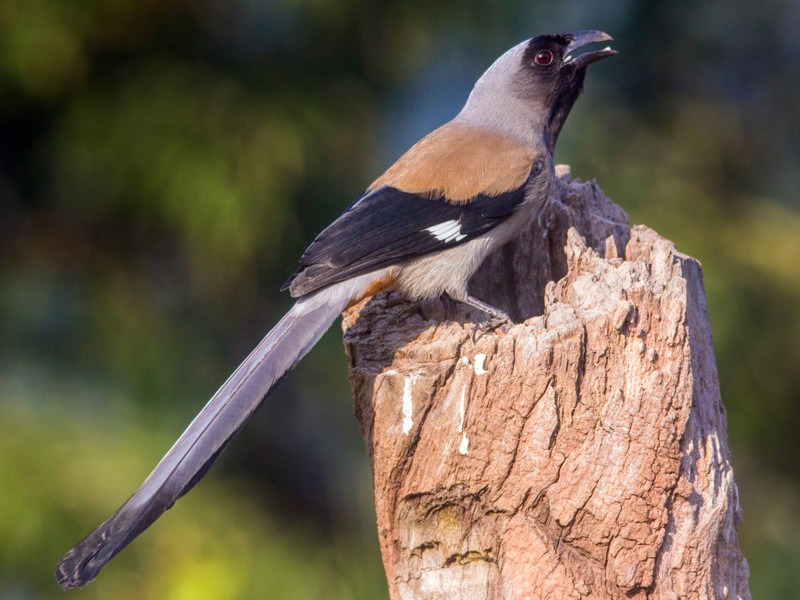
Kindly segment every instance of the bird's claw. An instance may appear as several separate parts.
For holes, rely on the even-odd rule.
[[[472,340],[474,344],[480,339],[481,335],[488,332],[492,332],[501,327],[512,325],[511,320],[506,317],[500,316],[496,316],[486,320],[475,324],[472,329]]]

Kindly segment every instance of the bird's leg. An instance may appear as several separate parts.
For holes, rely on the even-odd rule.
[[[492,331],[505,324],[513,324],[512,320],[508,314],[502,310],[467,294],[457,300],[478,309],[488,314],[490,318],[486,320],[476,323],[472,332],[474,341],[478,332],[483,332]]]

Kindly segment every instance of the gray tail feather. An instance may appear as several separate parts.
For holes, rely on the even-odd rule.
[[[261,404],[275,386],[316,343],[337,317],[346,303],[308,302],[302,298],[266,336],[211,399],[139,488],[113,515],[66,554],[57,567],[56,578],[64,589],[83,587],[94,579],[105,564],[155,521],[202,478],[228,442]]]

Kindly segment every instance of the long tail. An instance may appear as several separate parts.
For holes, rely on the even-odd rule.
[[[57,567],[56,578],[64,589],[83,587],[94,579],[105,564],[156,520],[203,477],[225,446],[260,405],[275,386],[315,344],[347,304],[346,298],[312,296],[301,299],[266,336],[210,400],[135,493],[113,515],[66,554]]]

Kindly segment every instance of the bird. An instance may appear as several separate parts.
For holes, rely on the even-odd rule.
[[[303,254],[295,271],[283,286],[297,302],[222,385],[136,491],[115,513],[65,555],[56,569],[56,579],[64,589],[84,587],[115,556],[201,480],[229,442],[287,373],[300,361],[347,307],[384,290],[394,289],[412,302],[446,295],[485,313],[489,318],[478,325],[491,328],[511,321],[506,312],[470,295],[467,283],[487,255],[532,225],[546,203],[555,180],[553,154],[559,134],[582,89],[588,65],[617,53],[609,47],[575,54],[583,46],[613,40],[609,34],[593,29],[570,33],[541,35],[521,42],[502,54],[478,79],[459,114],[417,142],[365,190],[333,223],[321,232]]]

